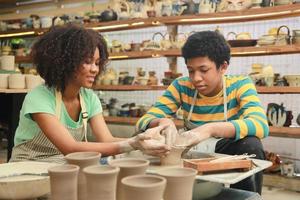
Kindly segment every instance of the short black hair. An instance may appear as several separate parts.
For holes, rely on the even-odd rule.
[[[197,32],[189,36],[187,40],[182,48],[182,55],[185,60],[185,63],[187,63],[187,60],[192,58],[199,57],[207,57],[216,64],[217,69],[226,61],[229,65],[230,57],[230,47],[224,37],[220,33],[213,31],[200,31],[202,32]]]
[[[49,87],[53,87],[60,91],[64,91],[66,82],[76,70],[81,65],[89,58],[93,58],[96,47],[99,49],[100,57],[99,73],[105,70],[105,66],[108,60],[108,56],[107,45],[104,38],[97,32],[91,29],[87,29],[73,24],[66,24],[68,25],[53,27],[46,33],[33,45],[31,54],[33,61],[37,68],[37,71],[44,80],[46,85]]]

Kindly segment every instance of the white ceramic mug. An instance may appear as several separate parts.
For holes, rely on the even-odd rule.
[[[30,74],[26,74],[28,75],[25,75],[26,88],[31,89],[41,84],[41,77],[36,75]]]
[[[8,78],[8,85],[10,89],[24,89],[25,87],[25,76],[22,74],[10,74]]]
[[[0,89],[7,89],[8,87],[8,78],[9,74],[0,74]]]
[[[5,55],[1,56],[1,69],[6,70],[13,71],[15,67],[15,56],[9,55]]]

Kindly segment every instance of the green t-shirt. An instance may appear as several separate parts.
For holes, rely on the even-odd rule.
[[[31,115],[33,113],[47,113],[51,114],[55,116],[56,101],[55,96],[55,91],[53,88],[49,88],[44,85],[40,85],[28,93],[25,98],[21,109],[20,114],[19,124],[15,134],[15,140],[14,138],[15,145],[25,142],[31,139],[38,134],[41,130],[35,121],[32,120]],[[84,100],[89,119],[98,114],[102,113],[102,107],[99,99],[95,93],[91,89],[81,88],[80,92]],[[79,119],[77,122],[72,119],[67,112],[66,108],[62,102],[61,108],[61,112],[60,121],[65,127],[72,128],[79,128],[83,124],[81,114],[79,115]]]

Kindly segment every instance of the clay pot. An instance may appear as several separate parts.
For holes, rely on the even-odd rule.
[[[116,193],[117,177],[120,170],[120,168],[116,167],[109,166],[105,166],[95,165],[97,166],[93,166],[85,167],[83,171],[86,177],[87,185],[87,199],[90,200],[98,200],[102,199],[109,200],[115,200],[116,198]]]
[[[48,169],[49,174],[50,178],[51,198],[51,200],[62,200],[60,199],[69,200],[77,200],[77,178],[79,170],[79,166],[68,164],[64,164],[66,165],[61,165],[52,167]]]
[[[74,152],[76,153],[71,153],[65,156],[65,158],[69,164],[71,164],[78,165],[80,168],[78,176],[78,200],[85,200],[87,199],[86,188],[86,180],[85,176],[83,172],[83,169],[88,166],[95,165],[99,165],[101,154],[97,152]]]
[[[163,197],[163,193],[166,186],[166,180],[164,177],[152,175],[136,175],[134,176],[130,176],[122,179],[122,186],[124,189],[124,195],[122,200],[141,200],[139,199],[148,200],[161,200]]]
[[[164,200],[190,200],[192,199],[193,187],[194,181],[197,174],[197,170],[189,168],[175,167],[177,168],[170,168],[161,170],[157,172],[160,175],[166,178],[167,182],[167,184],[166,188],[164,192]]]
[[[181,157],[182,153],[185,149],[185,147],[173,147],[175,146],[171,147],[171,151],[170,152],[167,156],[163,157],[160,158],[161,164],[162,165],[180,165],[182,162]]]
[[[145,174],[146,170],[149,165],[150,162],[149,161],[145,159],[131,158],[123,158],[121,159],[109,160],[109,165],[112,166],[119,167],[120,169],[119,176],[118,174],[117,189],[117,200],[121,200],[123,196],[123,191],[121,183],[122,178],[129,176]],[[139,198],[141,197],[140,195]]]

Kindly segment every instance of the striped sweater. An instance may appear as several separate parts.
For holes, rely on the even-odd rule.
[[[249,77],[241,76],[225,76],[227,99],[227,113],[228,121],[234,125],[236,132],[235,140],[243,139],[246,136],[256,136],[259,138],[263,138],[269,135],[269,129],[265,112],[257,95],[256,88]],[[184,117],[187,118],[189,112],[193,101],[193,97],[196,91],[189,77],[180,77],[172,82],[172,83],[151,109],[142,117],[139,120],[136,125],[138,130],[145,130],[153,119],[158,118],[169,118],[175,115],[177,110],[181,107]],[[200,125],[211,122],[217,122],[224,121],[223,90],[220,93],[213,97],[206,97],[198,94],[190,121],[195,124]]]

